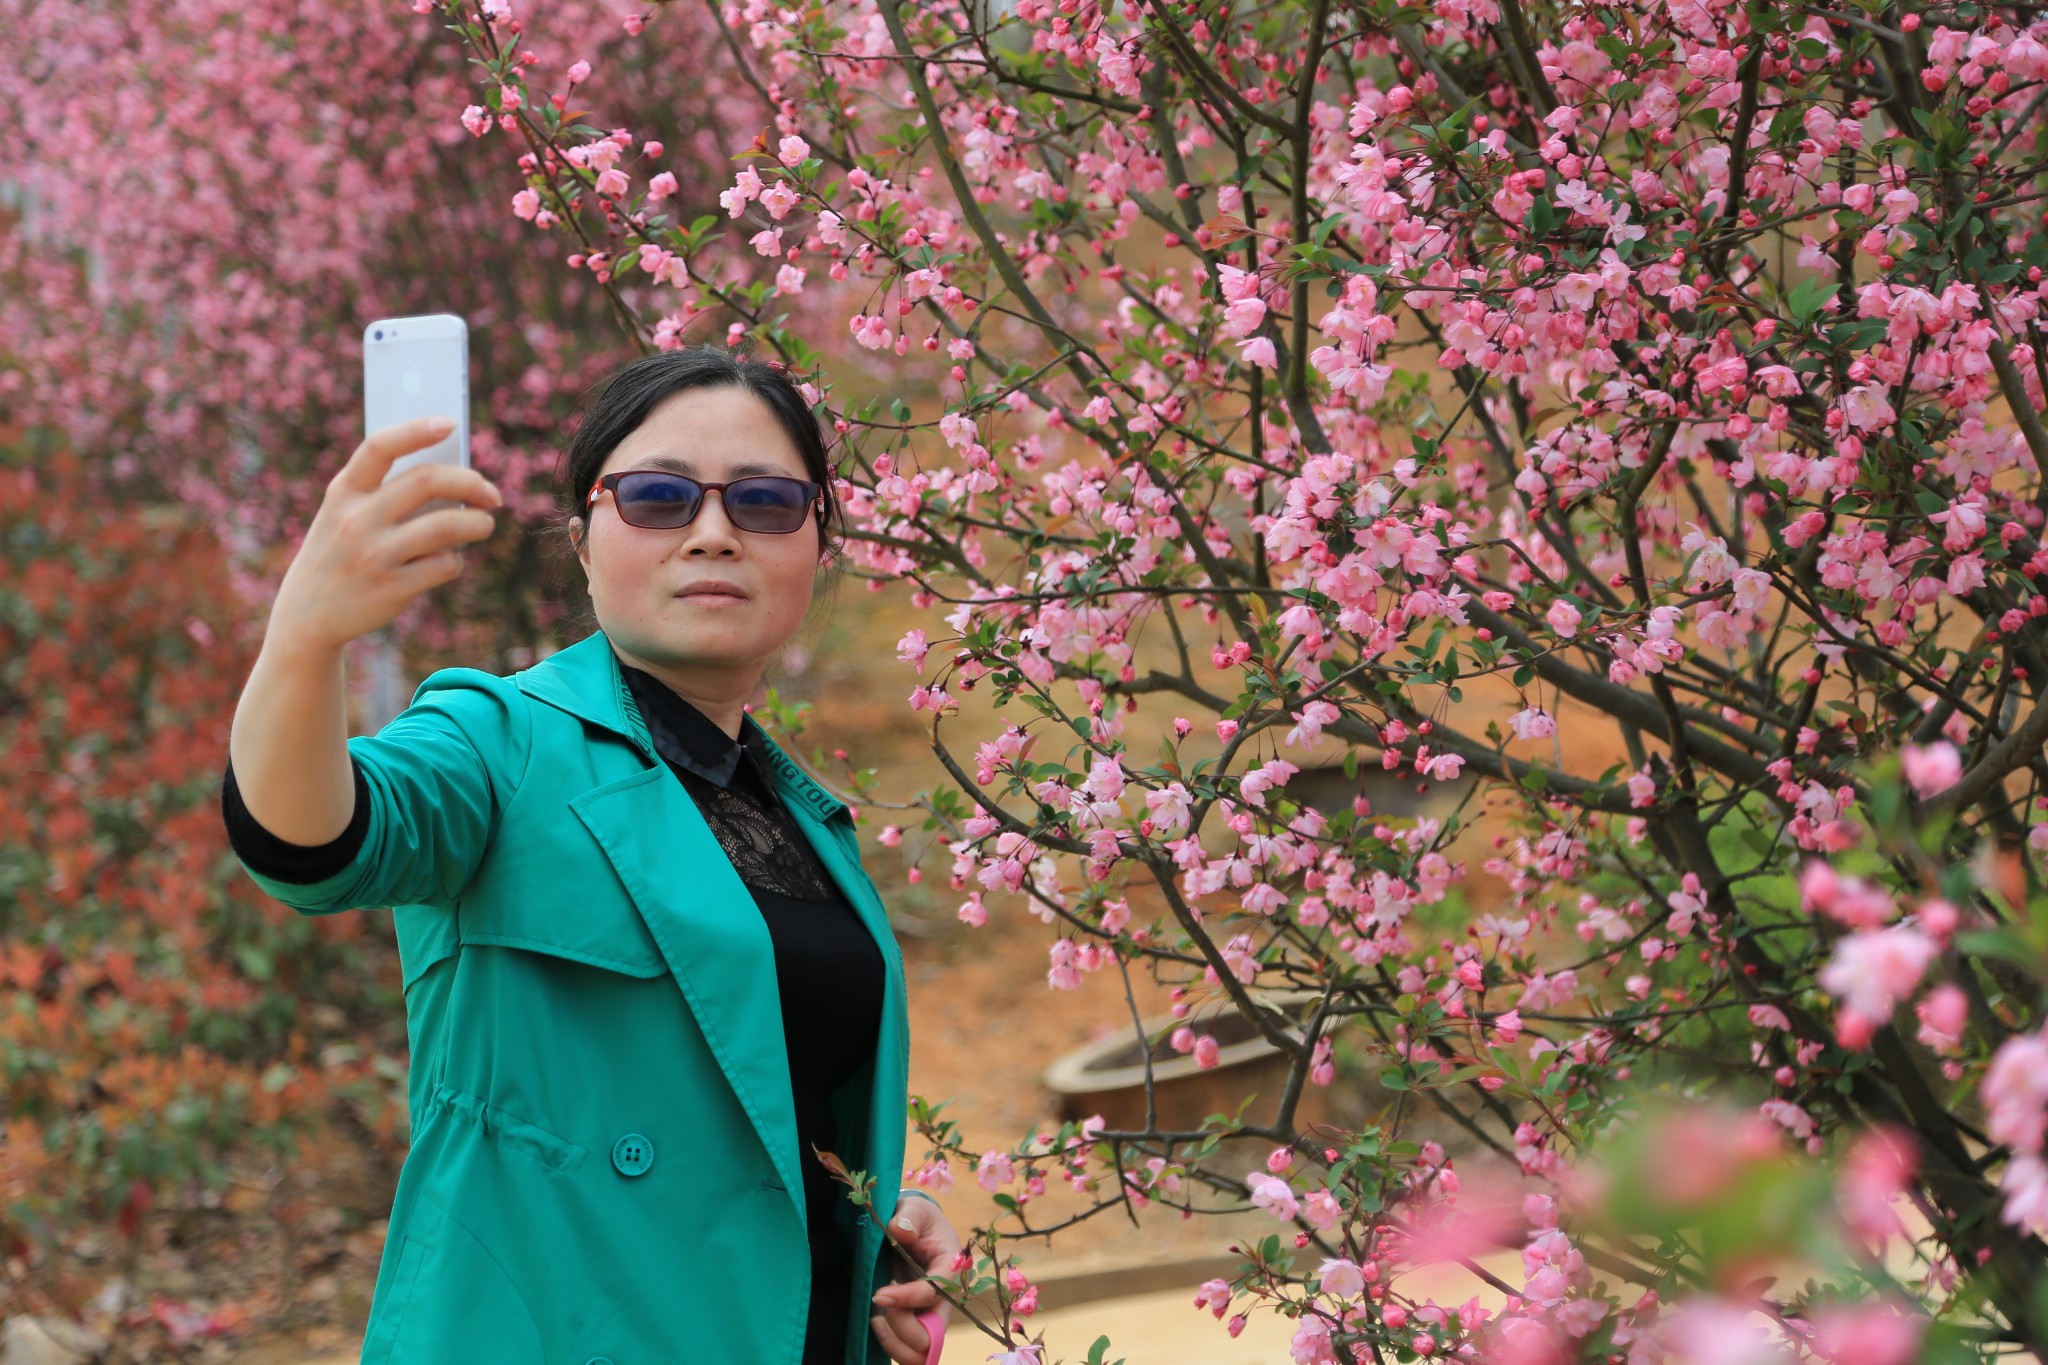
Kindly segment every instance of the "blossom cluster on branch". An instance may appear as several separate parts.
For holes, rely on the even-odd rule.
[[[957,1286],[993,1298],[1005,1357],[1036,1360],[1027,1279],[1000,1255],[1055,1178],[1107,1207],[1262,1208],[1289,1227],[1198,1300],[1221,1316],[1261,1303],[1297,1318],[1296,1360],[1877,1357],[2043,1347],[2043,875],[2048,785],[2048,449],[2040,147],[2048,29],[2031,6],[1511,0],[1050,0],[906,6],[894,0],[710,3],[723,52],[761,99],[764,125],[703,217],[669,217],[684,180],[643,135],[577,120],[567,101],[602,102],[604,68],[535,59],[514,0],[421,0],[477,65],[479,89],[458,122],[506,145],[524,181],[507,205],[537,243],[605,287],[639,345],[747,341],[800,370],[839,443],[852,563],[933,613],[900,647],[952,785],[924,795],[925,828],[972,924],[1022,905],[1051,925],[1050,988],[1138,967],[1181,994],[1227,998],[1294,1067],[1273,1121],[1186,1133],[1077,1124],[979,1153],[926,1110],[928,1184],[968,1162],[999,1204]],[[1587,1195],[1599,1163],[1657,1097],[1741,1096],[1755,1120],[1726,1140],[1770,1169],[1828,1173],[1850,1214],[1829,1282],[1764,1291],[1682,1198],[1638,1220]],[[1461,1193],[1434,1132],[1457,1133],[1523,1179],[1521,1282],[1494,1281],[1505,1305],[1417,1303],[1398,1275]],[[1306,769],[1481,786],[1448,817],[1404,818],[1288,794]],[[1300,1096],[1369,1058],[1388,1102],[1359,1132],[1304,1131]],[[1227,1172],[1204,1160],[1220,1130],[1271,1141],[1265,1170]],[[1192,1025],[1166,1040],[1204,1064],[1219,1050]],[[680,11],[664,5],[623,25],[650,34]],[[1291,1014],[1262,1003],[1274,987],[1307,996]]]

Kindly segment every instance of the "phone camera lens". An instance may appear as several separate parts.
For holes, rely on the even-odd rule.
[[[382,333],[381,329],[373,332],[373,339],[381,340]]]

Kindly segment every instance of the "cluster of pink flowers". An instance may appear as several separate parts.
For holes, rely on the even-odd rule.
[[[2044,1133],[2048,1133],[2048,1031],[2011,1038],[1995,1054],[1982,1082],[1988,1112],[1987,1133],[1991,1140],[2009,1148],[2013,1155],[2007,1163],[2003,1180],[2005,1221],[2048,1238],[2048,1154],[2044,1154]]]
[[[1174,993],[1167,1047],[1209,1071],[1225,1060],[1207,1006],[1287,984],[1342,1010],[1266,1035],[1311,1085],[1334,1085],[1355,1044],[1390,1084],[1452,1097],[1536,1188],[1522,1290],[1494,1315],[1382,1294],[1397,1228],[1348,1182],[1290,1162],[1250,1176],[1243,1196],[1322,1250],[1321,1271],[1202,1289],[1219,1319],[1241,1292],[1288,1303],[1297,1361],[1338,1359],[1371,1332],[1424,1356],[1498,1349],[1527,1362],[1735,1341],[1741,1304],[1621,1302],[1593,1291],[1585,1237],[1569,1226],[1570,1152],[1605,1135],[1638,1065],[1704,1047],[1759,1089],[1745,1143],[1828,1161],[1876,1114],[1850,1077],[1899,1065],[1901,1028],[1936,1058],[1925,1079],[2031,1100],[2010,1041],[1994,1063],[1971,987],[1971,931],[1996,919],[1990,872],[1960,875],[1986,833],[2039,870],[2048,824],[2017,787],[2048,731],[2038,692],[2048,669],[2048,436],[2009,414],[2048,407],[2036,358],[2048,278],[2024,260],[2038,226],[2003,202],[2002,160],[2029,135],[2048,28],[2020,11],[1932,29],[1911,127],[1846,80],[1875,62],[1864,27],[1814,12],[1772,28],[1717,0],[1545,18],[1525,37],[1489,5],[1446,0],[1415,33],[1337,30],[1274,47],[1250,19],[1154,5],[1021,0],[992,43],[947,9],[853,0],[807,11],[737,0],[721,12],[771,111],[735,173],[688,187],[649,146],[622,185],[630,135],[556,132],[514,213],[573,209],[601,244],[575,255],[652,345],[677,345],[707,316],[807,367],[843,458],[849,565],[933,614],[896,645],[960,792],[929,804],[937,836],[883,835],[913,877],[932,861],[971,928],[1018,904],[1050,927],[1046,984],[1064,997],[1102,969],[1144,960]],[[1066,1182],[1101,1199],[1191,1208],[1172,1144],[1108,1134],[1122,1179],[1062,1148]],[[1468,817],[1376,811],[1364,783],[1455,800],[1475,777],[1499,794],[1476,866],[1496,902],[1445,925],[1470,883]],[[1891,1300],[1799,1324],[1807,1349],[1888,1351],[1921,1324]],[[1940,221],[1944,189],[1894,139],[1981,144],[1972,219]],[[994,1193],[1041,1169],[1047,1141],[974,1151],[932,1138]],[[1861,1228],[1918,1168],[1855,1158],[1842,1181]],[[500,58],[479,110],[548,128],[547,101]],[[1416,336],[1462,400],[1451,420],[1423,419],[1427,374],[1402,373],[1395,339]],[[1362,1159],[1426,1211],[1456,1195],[1455,1170]],[[2002,1171],[2014,1224],[2037,1225],[2039,1128]],[[1995,1244],[1969,1231],[1927,1265],[1979,1264]],[[720,208],[689,228],[650,211],[687,195]],[[1998,261],[1961,282],[1940,250]],[[1754,245],[1770,229],[1799,237],[1780,262]],[[1939,1268],[1915,1291],[1937,1306],[1956,1286]]]

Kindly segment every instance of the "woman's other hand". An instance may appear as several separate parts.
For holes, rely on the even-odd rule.
[[[892,1360],[901,1365],[925,1365],[931,1337],[915,1315],[936,1308],[949,1323],[953,1311],[927,1279],[887,1285],[874,1295],[874,1306],[882,1310],[871,1318],[872,1329]],[[963,1242],[936,1202],[916,1195],[900,1196],[896,1209],[884,1232],[930,1274],[949,1275]]]

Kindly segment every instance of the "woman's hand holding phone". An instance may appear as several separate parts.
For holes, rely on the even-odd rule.
[[[329,483],[324,500],[277,591],[265,639],[293,651],[336,652],[353,640],[390,624],[421,594],[460,575],[463,547],[491,536],[503,498],[493,483],[473,469],[438,463],[419,464],[384,482],[395,460],[445,439],[455,423],[445,416],[405,422],[370,433]],[[460,505],[411,516],[423,504],[434,499],[448,499]]]

